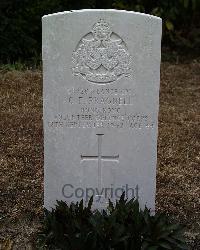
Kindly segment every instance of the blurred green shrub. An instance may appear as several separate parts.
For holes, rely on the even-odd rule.
[[[117,0],[0,0],[0,62],[7,63],[12,63],[19,60],[24,61],[30,61],[39,59],[41,55],[41,17],[46,14],[72,9],[93,8],[111,8],[131,10],[148,13],[162,17],[164,21],[163,24],[164,29],[163,44],[169,46],[176,48],[200,48],[200,24],[199,20],[200,16],[200,0]]]
[[[199,48],[200,51],[200,24],[199,20],[200,16],[200,0],[166,0],[168,1],[160,0],[134,0],[114,0],[113,6],[118,9],[124,9],[142,12],[151,14],[157,16],[161,17],[163,20],[163,45],[170,46],[176,48]]]

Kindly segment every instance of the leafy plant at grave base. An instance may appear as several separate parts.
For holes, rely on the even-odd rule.
[[[79,203],[67,205],[64,201],[57,201],[56,207],[51,211],[45,210],[45,216],[42,229],[38,237],[38,249],[83,250],[132,250],[152,250],[171,249],[175,250],[182,249],[187,249],[183,235],[183,226],[176,224],[169,223],[169,218],[161,214],[151,215],[149,209],[140,210],[138,200],[133,200],[127,201],[125,198],[125,194],[124,192],[119,201],[114,204],[110,201],[107,210],[103,210],[102,212],[91,210],[93,199],[91,198],[87,207],[83,207],[83,200]]]

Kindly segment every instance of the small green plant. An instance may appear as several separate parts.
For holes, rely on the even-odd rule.
[[[166,216],[161,214],[151,215],[150,210],[146,208],[142,211],[139,207],[139,204],[137,200],[127,200],[124,193],[118,202],[117,200],[115,205],[110,200],[107,210],[103,210],[102,212],[91,210],[93,199],[91,198],[87,207],[83,207],[83,201],[77,204],[72,203],[68,206],[64,201],[57,201],[56,207],[51,211],[45,210],[45,217],[42,230],[39,234],[39,239],[38,241],[39,249],[82,250],[138,250],[155,250],[170,249],[174,250],[183,249],[187,249],[183,235],[183,226],[176,224],[172,224]]]
[[[26,68],[25,64],[19,63],[21,62],[17,62],[13,64],[0,64],[0,70],[7,71],[12,71],[16,70],[21,71],[25,70]]]

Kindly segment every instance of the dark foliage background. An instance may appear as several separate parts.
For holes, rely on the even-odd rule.
[[[41,54],[41,17],[46,14],[72,9],[95,8],[112,8],[138,11],[159,16],[163,18],[163,45],[175,50],[184,51],[191,51],[195,53],[200,51],[200,0],[116,0],[37,0],[0,0],[0,63],[12,63],[16,61],[39,61]]]

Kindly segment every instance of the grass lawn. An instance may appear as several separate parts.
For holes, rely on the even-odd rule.
[[[20,249],[35,249],[34,245],[34,237],[39,227],[39,218],[42,214],[43,194],[43,138],[42,115],[42,72],[38,70],[32,71],[28,70],[24,71],[8,71],[5,69],[0,71],[0,101],[1,105],[0,134],[1,145],[0,146],[0,162],[1,160],[0,177],[1,182],[0,189],[0,249]],[[200,135],[200,63],[195,60],[189,63],[181,64],[163,63],[161,69],[161,80],[158,149],[157,180],[157,211],[162,211],[172,216],[173,220],[187,225],[187,230],[186,235],[191,248],[196,250],[200,249]]]

